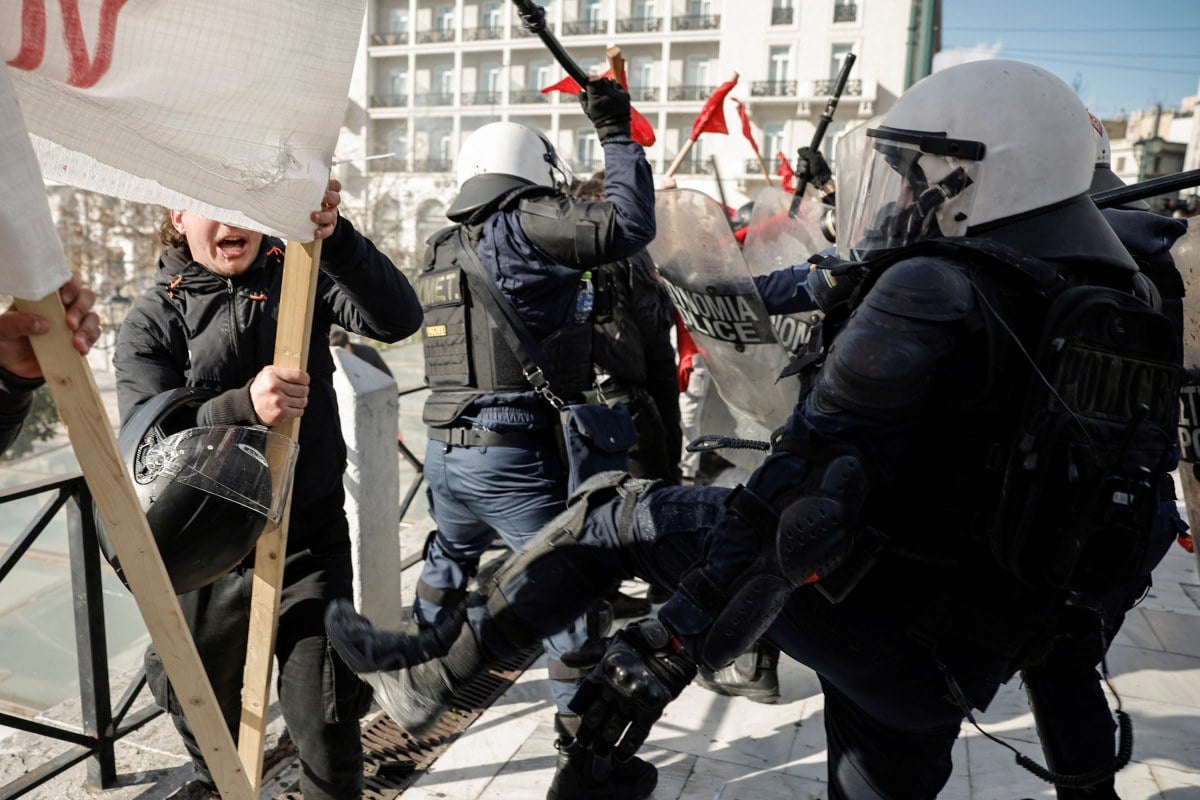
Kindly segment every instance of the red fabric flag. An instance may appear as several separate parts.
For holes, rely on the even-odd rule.
[[[652,127],[646,118],[631,106],[631,138],[636,142],[644,147],[650,147],[655,143],[656,137]],[[581,87],[572,77],[568,76],[554,84],[543,88],[539,91],[544,94],[556,91],[575,96],[581,92]],[[611,70],[607,70],[599,77],[608,78],[613,78]]]
[[[726,97],[730,91],[737,83],[737,74],[733,78],[720,85],[705,103],[695,120],[689,138],[693,142],[704,132],[723,134],[727,134],[728,130],[724,119],[723,104]]]
[[[776,171],[776,175],[781,178],[782,187],[785,192],[794,193],[795,173],[787,158],[781,150],[776,154],[779,161],[779,165]]]
[[[733,98],[733,102],[736,107],[740,117],[742,125],[742,130],[744,137],[748,140],[757,156],[761,157],[759,148],[756,141],[753,136],[750,121],[745,107],[737,98]]]

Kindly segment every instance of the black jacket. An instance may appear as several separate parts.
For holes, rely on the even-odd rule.
[[[0,455],[7,451],[19,435],[31,407],[34,390],[45,382],[40,378],[27,380],[0,368]]]
[[[191,260],[187,248],[169,248],[160,255],[155,285],[132,307],[120,331],[114,357],[120,415],[123,426],[141,404],[162,392],[184,386],[207,388],[219,394],[199,408],[197,425],[257,425],[248,386],[261,369],[273,361],[282,276],[283,242],[265,236],[257,260],[245,273],[232,279],[219,276]],[[293,503],[289,534],[289,552],[310,544],[313,532],[334,514],[341,516],[342,480],[346,459],[332,381],[334,366],[327,344],[331,324],[389,343],[413,334],[420,326],[422,313],[411,286],[401,272],[345,219],[339,219],[334,235],[324,242],[311,333],[307,370],[311,379],[309,401],[299,428],[300,451],[292,492]]]

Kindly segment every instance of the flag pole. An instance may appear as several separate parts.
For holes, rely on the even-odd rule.
[[[697,130],[698,125],[693,125],[693,132],[685,142],[681,150],[668,168],[665,174],[667,178],[673,177],[675,173],[701,133],[701,131]],[[735,71],[732,75],[731,80],[726,83],[735,84],[739,77],[739,73]],[[705,111],[702,107],[701,114]]]
[[[292,494],[278,523],[268,523],[256,546],[248,642],[243,678],[242,709],[238,740],[238,753],[254,790],[260,790],[264,758],[264,745],[280,599],[283,581]],[[285,249],[280,302],[273,365],[302,370],[307,368],[322,240],[304,243],[289,241]],[[294,441],[298,439],[300,418],[291,418],[271,429]],[[280,468],[280,449],[267,454],[272,474],[277,474]]]
[[[606,57],[609,68],[614,80],[623,87],[628,88],[627,77],[625,67],[625,61],[618,46],[612,46],[607,49],[606,53]]]
[[[213,691],[127,471],[92,374],[83,357],[74,348],[61,300],[56,292],[36,301],[14,299],[14,306],[21,311],[42,316],[51,327],[47,333],[29,338],[52,398],[133,595],[205,761],[223,797],[233,800],[255,800],[256,796],[236,756],[235,746]]]
[[[768,167],[755,143],[751,141],[752,148],[755,154],[758,163],[768,186],[773,186],[772,178],[769,172]],[[749,124],[748,117],[740,100],[736,98],[731,98],[737,107],[746,127],[746,131],[749,131]],[[749,132],[746,137],[749,138]]]

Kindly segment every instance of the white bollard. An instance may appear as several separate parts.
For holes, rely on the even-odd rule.
[[[385,627],[398,628],[403,607],[400,577],[399,516],[399,470],[397,450],[398,418],[397,386],[391,377],[345,350],[331,348],[337,370],[333,378],[342,430],[347,447],[347,468],[343,478],[346,494],[345,509],[349,524],[354,572],[354,603],[359,612]]]

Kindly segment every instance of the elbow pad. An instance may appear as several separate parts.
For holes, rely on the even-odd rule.
[[[551,196],[523,199],[519,205],[519,219],[522,230],[536,247],[558,263],[588,268],[596,267],[613,260],[609,255],[615,229],[615,209],[610,203],[588,201],[566,195]]]

